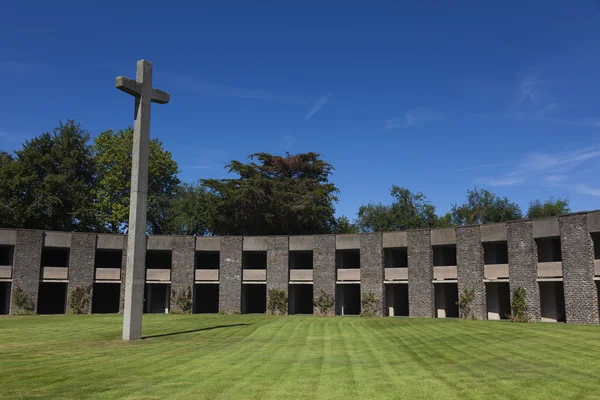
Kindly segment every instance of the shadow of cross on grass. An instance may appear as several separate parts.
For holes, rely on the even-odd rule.
[[[170,336],[185,334],[194,333],[198,332],[231,327],[242,326],[248,326],[252,324],[230,324],[228,325],[220,325],[202,328],[191,330],[175,332],[160,334],[144,336],[143,335],[142,339],[147,339],[163,337]]]

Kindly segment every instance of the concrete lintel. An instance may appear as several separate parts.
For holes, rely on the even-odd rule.
[[[444,280],[434,280],[431,282],[435,284],[452,283],[458,283],[458,280],[456,279],[448,279]]]
[[[456,244],[456,235],[455,228],[446,228],[442,229],[431,229],[431,245],[439,245]]]
[[[149,236],[147,242],[147,250],[172,250],[172,242],[173,236],[164,236],[158,235],[156,236]]]
[[[490,242],[507,241],[507,235],[506,224],[502,223],[503,224],[494,224],[482,225],[480,226],[481,242]]]
[[[383,248],[390,248],[407,247],[407,232],[403,231],[401,232],[385,232],[381,235],[383,235]]]
[[[588,216],[588,223],[589,231],[592,232],[600,232],[600,211],[595,211],[597,212],[589,213]]]
[[[243,251],[267,251],[267,236],[243,236]]]
[[[536,238],[551,237],[555,237],[560,236],[559,220],[557,216],[553,218],[548,218],[532,220],[533,232],[533,237]]]
[[[343,234],[341,235],[336,235],[336,250],[359,249],[360,249],[360,235],[356,234]]]
[[[71,248],[71,233],[57,232],[45,232],[44,239],[44,247],[50,247]]]
[[[300,236],[289,236],[289,251],[312,251],[314,247],[314,240],[313,236],[307,235]]]
[[[16,231],[14,230],[0,230],[0,245],[16,245]]]
[[[97,242],[96,249],[107,249],[122,250],[124,242],[126,239],[126,235],[103,234],[99,234],[97,238]]]
[[[220,237],[196,237],[196,243],[195,247],[196,251],[220,251]]]

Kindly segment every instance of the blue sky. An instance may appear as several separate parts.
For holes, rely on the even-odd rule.
[[[227,177],[223,166],[230,159],[243,159],[252,152],[319,152],[337,169],[331,179],[341,191],[337,212],[353,219],[359,206],[371,202],[390,203],[389,190],[392,184],[423,192],[442,213],[465,198],[467,189],[482,185],[519,203],[524,209],[533,198],[568,197],[574,210],[600,209],[600,1],[446,2],[284,2],[155,2],[63,2],[4,1],[0,15],[0,149],[13,150],[24,140],[54,128],[60,120],[77,119],[93,136],[104,130],[124,128],[133,122],[133,98],[113,88],[116,75],[135,76],[135,61],[144,58],[154,63],[154,86],[171,93],[171,103],[152,107],[152,136],[161,139],[180,165],[182,181]]]

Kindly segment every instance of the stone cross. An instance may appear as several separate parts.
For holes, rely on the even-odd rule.
[[[132,155],[132,164],[128,239],[127,248],[126,281],[124,309],[123,340],[134,340],[141,339],[144,290],[145,284],[145,264],[147,243],[146,232],[146,225],[150,123],[150,102],[162,104],[168,103],[170,98],[169,94],[152,87],[152,64],[144,60],[137,61],[136,81],[122,76],[116,78],[116,88],[135,96],[134,129]]]

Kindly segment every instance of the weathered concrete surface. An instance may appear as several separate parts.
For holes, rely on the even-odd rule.
[[[167,236],[159,235],[157,236],[149,236],[147,239],[147,250],[172,250],[173,241],[174,237],[172,236]]]
[[[414,317],[426,317],[431,318],[435,316],[433,277],[433,254],[431,244],[430,230],[425,229],[408,231],[407,241],[408,245],[408,262],[409,292],[409,316]]]
[[[195,237],[191,236],[174,236],[172,242],[172,262],[170,278],[171,282],[171,293],[178,295],[186,291],[189,286],[193,296],[194,290],[195,252]],[[171,306],[172,310],[181,311],[176,303],[172,301]]]
[[[600,232],[600,211],[598,211],[587,214],[588,218],[588,228],[590,232]]]
[[[439,245],[456,244],[456,235],[455,228],[446,228],[442,229],[432,229],[430,234],[431,236],[431,246]]]
[[[531,222],[533,229],[533,237],[536,238],[552,237],[556,237],[560,235],[559,222],[558,217],[554,217],[550,218],[546,218],[533,220]]]
[[[230,313],[241,313],[242,269],[242,259],[243,237],[221,237],[220,265],[220,276],[219,299],[219,312]]]
[[[44,235],[44,247],[50,247],[71,248],[71,233],[57,232],[50,232],[46,231]]]
[[[336,284],[336,267],[335,263],[336,255],[336,235],[315,235],[313,247],[313,271],[314,283],[313,298],[316,299],[322,294],[330,295],[335,300]],[[335,315],[335,304],[327,314],[328,315]]]
[[[540,299],[539,286],[537,282],[537,247],[534,240],[532,224],[527,221],[520,221],[507,223],[507,237],[509,260],[509,278],[511,293],[511,301],[515,289],[522,286],[526,291],[526,301],[528,309],[528,313],[531,318],[538,321],[540,320]]]
[[[484,277],[484,258],[479,227],[460,227],[456,229],[457,249],[457,269],[458,287],[459,299],[464,290],[474,290],[475,296],[471,303],[471,308],[476,319],[486,319],[487,314],[486,305],[486,289],[483,281]]]
[[[376,311],[376,316],[382,316],[384,308],[384,267],[383,244],[383,237],[381,233],[370,233],[360,235],[360,277],[361,281],[360,288],[362,296],[372,293],[379,299],[378,307]]]
[[[347,234],[343,235],[336,235],[336,249],[338,250],[359,249],[361,244],[360,235],[354,234]]]
[[[93,287],[94,279],[94,266],[96,246],[97,239],[96,234],[90,233],[73,233],[71,238],[69,262],[67,308],[67,312],[72,312],[72,307],[69,301],[70,294],[74,291],[76,287]],[[86,313],[91,313],[91,296]],[[93,296],[93,291],[90,295]]]
[[[492,224],[482,225],[479,227],[480,231],[481,239],[482,242],[490,242],[507,241],[507,232],[505,223],[500,223],[498,224]]]
[[[401,232],[385,232],[381,235],[383,235],[383,247],[386,248],[403,247],[407,247],[407,234],[406,230]]]
[[[12,246],[16,245],[16,230],[6,230],[0,229],[0,245],[12,245]]]
[[[598,294],[594,277],[594,245],[588,229],[587,215],[582,214],[563,217],[559,218],[561,237],[561,243],[563,275],[565,301],[566,323],[599,324]]]
[[[107,234],[99,234],[97,239],[97,243],[96,247],[99,249],[114,249],[121,250],[127,237],[125,235]]]
[[[220,243],[221,237],[196,237],[196,251],[220,251]]]
[[[313,244],[314,240],[312,235],[305,235],[301,236],[289,236],[289,251],[313,251]]]
[[[288,284],[289,280],[288,267],[289,262],[288,258],[289,252],[289,243],[288,236],[273,236],[267,238],[267,305],[268,307],[269,290],[283,290],[286,294],[286,299],[288,295]]]
[[[12,294],[18,286],[23,290],[25,294],[31,298],[34,303],[35,311],[37,311],[41,262],[41,257],[44,235],[43,231],[25,230],[16,230],[16,242],[13,261],[13,283],[11,287]],[[18,311],[13,301],[13,296],[11,295],[10,313],[12,314]]]
[[[245,236],[243,239],[243,251],[267,251],[267,236]]]

